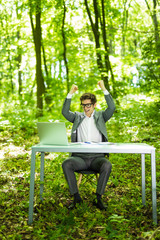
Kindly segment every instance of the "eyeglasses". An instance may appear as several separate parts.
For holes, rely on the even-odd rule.
[[[89,104],[81,104],[81,105],[84,109],[85,107],[90,108],[92,105],[92,103],[87,103]]]

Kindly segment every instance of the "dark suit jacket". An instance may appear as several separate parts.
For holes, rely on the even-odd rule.
[[[99,130],[102,135],[102,140],[103,142],[107,142],[108,140],[107,132],[105,123],[110,119],[113,114],[113,113],[115,110],[115,104],[110,94],[108,95],[104,95],[105,97],[106,102],[108,106],[104,111],[96,111],[95,109],[94,115],[95,123],[98,130]],[[72,142],[76,142],[77,140],[77,129],[85,117],[85,114],[81,112],[71,112],[70,109],[71,99],[68,99],[66,98],[63,105],[62,112],[63,116],[69,121],[73,123],[71,134],[71,140]]]

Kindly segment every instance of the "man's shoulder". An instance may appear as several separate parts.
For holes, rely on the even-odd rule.
[[[85,113],[76,111],[75,112],[76,115],[81,117],[82,116],[83,118],[84,114]]]
[[[95,110],[94,114],[95,116],[99,116],[102,115],[103,111],[104,110],[98,110],[100,111]]]

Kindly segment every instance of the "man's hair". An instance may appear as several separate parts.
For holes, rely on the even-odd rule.
[[[94,105],[97,101],[96,96],[94,94],[90,93],[84,93],[80,98],[81,104],[83,100],[90,99],[92,104]]]

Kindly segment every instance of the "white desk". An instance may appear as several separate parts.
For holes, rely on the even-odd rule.
[[[103,153],[122,153],[141,154],[141,162],[142,184],[142,203],[144,206],[146,201],[145,198],[145,154],[150,154],[151,156],[151,166],[152,188],[152,211],[153,221],[156,225],[157,223],[157,211],[156,188],[156,171],[155,152],[155,148],[151,146],[146,144],[136,143],[120,143],[106,144],[103,143],[99,144],[73,144],[66,146],[47,145],[43,145],[39,144],[32,147],[31,158],[31,166],[30,185],[29,208],[29,216],[28,225],[32,224],[33,220],[34,195],[35,173],[35,166],[36,152],[40,152],[41,154],[41,166],[40,181],[43,182],[44,178],[44,158],[45,152],[82,152]],[[41,184],[40,187],[40,197],[42,200],[43,188],[43,184]]]

